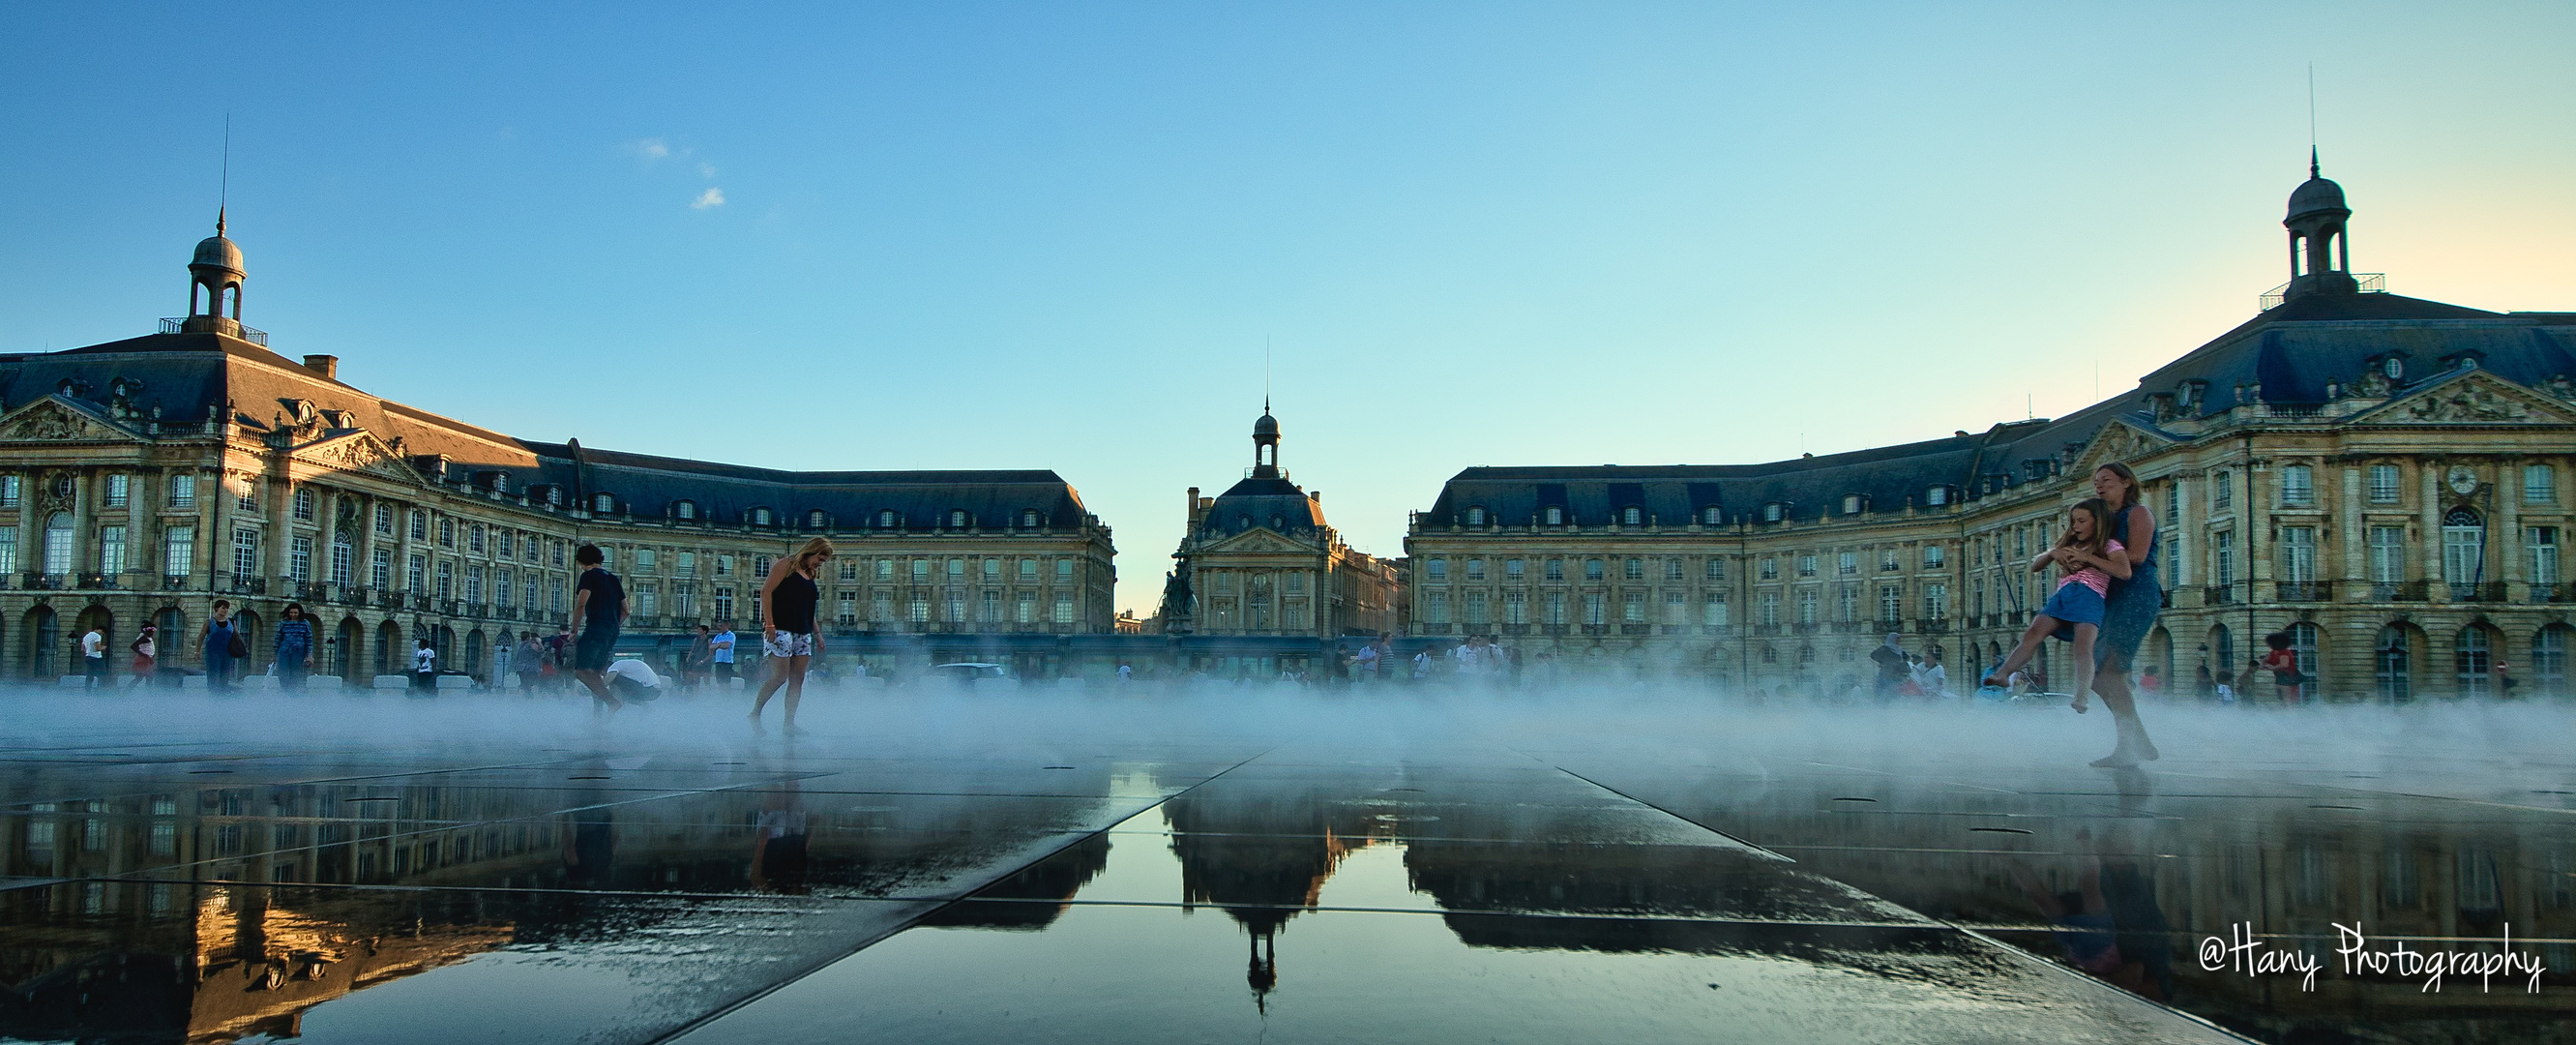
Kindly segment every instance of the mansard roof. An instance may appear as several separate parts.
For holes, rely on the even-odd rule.
[[[56,352],[0,355],[0,409],[54,393],[74,402],[107,405],[123,390],[122,407],[135,419],[157,418],[167,427],[201,424],[212,417],[261,432],[307,403],[331,430],[366,430],[447,482],[489,481],[489,473],[505,473],[514,491],[547,484],[563,486],[567,507],[602,492],[613,494],[621,512],[641,517],[668,518],[679,501],[692,501],[697,518],[722,523],[741,522],[754,507],[769,507],[780,526],[802,526],[806,513],[823,509],[838,527],[874,527],[879,512],[891,510],[908,530],[942,527],[952,511],[966,510],[977,527],[1017,526],[1026,510],[1039,511],[1044,526],[1081,527],[1088,517],[1077,492],[1052,470],[856,471],[790,471],[611,451],[517,438],[367,393],[247,341],[208,332],[150,335]]]
[[[1201,523],[1202,535],[1214,537],[1242,532],[1253,527],[1265,527],[1284,535],[1313,541],[1327,524],[1321,507],[1296,484],[1283,477],[1247,477],[1216,497]]]

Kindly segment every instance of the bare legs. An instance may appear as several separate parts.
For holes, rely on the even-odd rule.
[[[749,717],[757,723],[771,697],[784,685],[786,692],[783,705],[784,726],[791,731],[795,728],[795,718],[800,701],[802,688],[810,662],[810,657],[801,655],[784,658],[772,658],[770,675],[759,691]]]
[[[1982,685],[2000,687],[2008,684],[2010,677],[2033,657],[2042,642],[2066,624],[2062,621],[2044,613],[2035,617],[2017,645],[2000,665],[1980,681]],[[2076,678],[2072,708],[2079,713],[2087,711],[2087,691],[2091,691],[2095,666],[2093,650],[2099,631],[2098,625],[2075,623],[2073,640]]]
[[[596,708],[615,710],[622,708],[623,703],[610,692],[605,683],[602,672],[595,670],[583,670],[577,669],[574,673],[575,678],[588,688],[594,697]]]
[[[2092,690],[2102,696],[2104,705],[2112,714],[2117,732],[2117,745],[2112,753],[2091,763],[2096,767],[2114,768],[2134,766],[2140,762],[2158,759],[2160,755],[2149,737],[2136,710],[2134,699],[2125,675],[2125,665],[2117,655],[2106,658],[2094,676]]]

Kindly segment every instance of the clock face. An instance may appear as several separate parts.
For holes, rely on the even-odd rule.
[[[2475,471],[2466,465],[2452,467],[2448,474],[2448,484],[2458,495],[2467,496],[2475,493],[2479,486],[2479,480]]]

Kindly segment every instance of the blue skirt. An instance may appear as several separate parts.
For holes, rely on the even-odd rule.
[[[2116,655],[2118,664],[2124,669],[2134,667],[2137,653],[2148,633],[2154,630],[2162,608],[2163,592],[2153,573],[2141,572],[2125,582],[2114,580],[2102,629],[2094,649],[2097,665],[2112,663],[2110,658]]]
[[[2063,583],[2039,610],[2042,614],[2064,622],[2054,633],[2056,637],[2071,641],[2075,634],[2075,625],[2088,624],[2099,626],[2104,622],[2106,611],[2105,599],[2088,586],[2080,583]]]

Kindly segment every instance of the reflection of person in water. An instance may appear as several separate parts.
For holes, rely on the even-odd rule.
[[[607,885],[614,854],[614,827],[612,814],[605,805],[574,810],[565,835],[565,861],[568,881],[577,886],[603,886]]]
[[[2054,931],[2070,965],[2126,990],[2154,1000],[2169,1001],[2173,994],[2171,930],[2155,900],[2152,879],[2136,859],[2115,852],[2107,860],[2097,852],[2090,831],[2078,830],[2077,843],[2085,851],[2076,864],[2077,889],[2051,892],[2026,865],[2015,863],[2012,876],[2043,914],[2059,927]]]
[[[1278,978],[1276,958],[1275,929],[1266,929],[1250,933],[1250,955],[1247,980],[1255,996],[1257,1010],[1266,1014],[1266,994],[1277,986]],[[1263,953],[1267,943],[1268,955]]]
[[[757,821],[752,858],[748,878],[754,888],[801,894],[807,891],[808,857],[808,820],[797,783],[791,780],[767,794]]]

